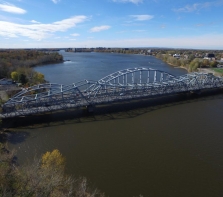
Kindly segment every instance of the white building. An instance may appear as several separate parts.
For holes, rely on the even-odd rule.
[[[174,54],[173,57],[178,58],[182,57],[179,55],[181,54]]]

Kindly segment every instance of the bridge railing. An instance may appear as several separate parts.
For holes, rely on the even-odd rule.
[[[134,68],[130,69],[126,69],[109,75],[97,81],[85,80],[68,85],[56,84],[48,83],[50,84],[40,84],[22,90],[7,101],[2,107],[3,111],[1,115],[3,117],[26,115],[45,112],[91,105],[96,105],[104,103],[110,103],[130,99],[177,93],[201,90],[206,89],[219,88],[223,88],[223,78],[214,76],[215,75],[204,73],[191,73],[181,76],[176,77],[165,72],[153,69],[145,68]]]

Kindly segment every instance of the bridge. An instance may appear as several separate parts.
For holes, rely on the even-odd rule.
[[[198,92],[203,90],[218,89],[223,88],[223,78],[214,76],[213,74],[207,73],[191,73],[180,76],[175,76],[160,70],[148,68],[131,68],[123,70],[111,74],[97,81],[85,80],[68,85],[49,83],[36,85],[28,88],[25,88],[8,100],[2,107],[2,112],[0,115],[2,118],[6,118],[20,116],[25,116],[59,110],[65,110],[71,108],[76,108],[86,106],[91,110],[91,106],[95,106],[103,104],[111,104],[115,102],[121,102],[125,100],[129,100],[143,98],[147,98],[156,96],[190,92]]]

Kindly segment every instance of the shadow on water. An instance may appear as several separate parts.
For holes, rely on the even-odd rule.
[[[114,103],[111,105],[104,105],[98,106],[94,108],[94,112],[90,113],[84,108],[72,109],[56,112],[47,113],[38,115],[34,115],[26,117],[19,117],[13,118],[3,119],[3,128],[24,128],[33,129],[46,127],[53,126],[57,126],[65,124],[75,124],[89,122],[98,121],[102,121],[118,119],[124,119],[133,118],[155,110],[159,110],[160,109],[188,103],[205,101],[210,100],[223,99],[223,90],[214,90],[210,91],[202,92],[202,94],[194,94],[190,93],[180,94],[143,99],[139,99],[130,101],[124,101],[120,103]],[[14,144],[24,141],[28,134],[29,133],[18,131],[20,132],[10,132],[8,140],[9,141]]]
[[[9,130],[5,130],[1,132],[0,135],[0,143],[4,143],[8,142],[12,144],[17,144],[21,143],[25,141],[27,137],[29,137],[30,134],[28,132],[22,131],[15,131]]]

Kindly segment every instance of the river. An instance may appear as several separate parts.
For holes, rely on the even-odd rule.
[[[138,108],[130,108],[116,112],[111,110],[107,112],[90,116],[84,116],[60,120],[54,122],[46,121],[41,124],[31,124],[25,127],[20,127],[11,137],[9,143],[10,148],[16,148],[20,164],[53,149],[58,149],[66,158],[66,173],[76,176],[86,176],[91,185],[96,187],[110,197],[122,197],[137,196],[172,197],[206,196],[217,197],[223,196],[223,130],[222,125],[223,109],[222,94],[217,94],[185,100],[176,100],[152,106],[148,105]],[[85,79],[98,80],[107,75],[122,69],[138,67],[154,68],[165,71],[174,75],[182,75],[187,72],[182,69],[174,68],[151,56],[95,53],[69,53],[61,52],[67,62],[38,67],[34,69],[44,74],[46,79],[53,83],[69,84]]]

